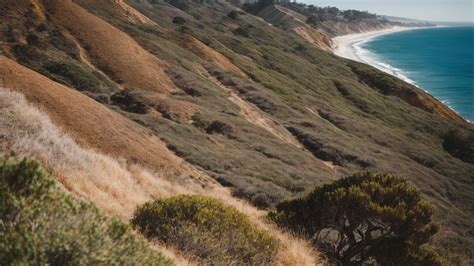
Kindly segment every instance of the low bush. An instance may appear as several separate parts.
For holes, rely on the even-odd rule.
[[[268,264],[273,260],[277,247],[277,240],[265,232],[258,230],[247,217],[233,207],[228,206],[217,200],[201,196],[192,196],[184,195],[166,199],[160,199],[146,204],[137,209],[131,222],[133,226],[143,233],[148,239],[157,239],[174,246],[185,253],[190,254],[207,263],[211,263],[215,265],[257,265]]]
[[[175,7],[181,10],[185,11],[189,10],[190,7],[189,2],[188,2],[185,0],[167,0],[166,2]]]
[[[214,134],[216,133],[226,135],[232,133],[232,126],[229,125],[224,122],[220,121],[212,121],[206,128],[206,132],[209,134]]]
[[[227,15],[228,17],[235,20],[236,19],[238,19],[239,15],[239,13],[235,10],[230,11]]]
[[[172,22],[175,24],[182,25],[186,23],[186,19],[182,17],[178,16],[177,16],[175,17],[174,17]]]
[[[131,230],[129,226],[116,219],[107,217],[92,205],[77,200],[67,195],[55,186],[55,182],[43,169],[37,161],[26,159],[20,161],[0,161],[0,265],[26,265],[32,263],[38,265],[162,265],[172,264],[159,253],[151,249],[146,241]]]
[[[443,148],[447,151],[453,156],[458,158],[465,162],[469,163],[474,164],[474,135],[471,130],[471,132],[454,131],[454,130],[448,133],[444,138],[443,143]]]
[[[133,90],[129,89],[125,89],[125,90],[118,92],[114,94],[110,97],[111,103],[118,106],[123,110],[129,112],[139,114],[146,114],[150,108],[139,95],[135,94]]]
[[[104,80],[100,73],[92,71],[72,62],[59,62],[51,61],[43,65],[43,69],[48,73],[44,73],[49,76],[56,81],[77,89],[83,91],[88,91],[96,93],[101,92],[109,92],[113,91],[115,86],[109,82]]]
[[[319,187],[309,194],[303,197],[283,202],[278,205],[276,210],[270,213],[269,217],[278,224],[306,236],[331,259],[344,265],[374,264],[387,265],[440,265],[439,256],[426,245],[437,231],[437,225],[432,221],[433,207],[421,201],[420,192],[403,178],[382,174],[374,174],[366,172],[341,179],[333,183]]]

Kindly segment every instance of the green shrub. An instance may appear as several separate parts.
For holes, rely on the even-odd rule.
[[[186,19],[182,17],[178,16],[177,16],[173,18],[173,23],[175,24],[182,25],[186,23]]]
[[[32,263],[36,265],[98,265],[110,264],[167,265],[172,264],[160,254],[150,248],[145,240],[132,232],[129,226],[116,219],[107,217],[90,204],[83,203],[67,195],[55,186],[55,182],[42,168],[38,162],[31,160],[25,159],[21,161],[0,161],[0,265],[26,265]]]
[[[167,2],[173,6],[179,9],[184,11],[189,10],[190,7],[188,2],[185,0],[168,0],[165,2]]]
[[[452,155],[460,159],[465,162],[469,163],[474,164],[474,134],[457,130],[453,130],[448,133],[444,138],[443,144],[443,148],[447,151]]]
[[[233,11],[230,11],[227,15],[229,18],[234,19],[234,20],[239,18],[239,13],[235,10],[231,10]]]
[[[99,92],[109,92],[114,90],[114,85],[107,81],[102,77],[100,73],[91,71],[80,66],[74,63],[68,62],[57,62],[51,61],[43,65],[43,69],[48,72],[44,74],[47,74],[57,81],[64,84],[82,91]]]
[[[330,184],[319,187],[306,196],[281,203],[277,206],[277,210],[269,214],[270,218],[280,225],[311,238],[314,242],[329,258],[346,265],[370,263],[375,261],[382,265],[439,265],[439,259],[437,254],[425,245],[437,231],[437,225],[432,221],[433,209],[430,205],[421,201],[420,192],[404,179],[384,174],[374,174],[367,172],[347,177]]]
[[[201,196],[178,196],[173,198],[161,199],[147,203],[136,210],[132,223],[139,230],[148,238],[157,239],[173,246],[184,252],[195,256],[205,262],[220,265],[240,264],[251,265],[267,264],[271,262],[277,249],[277,240],[270,235],[255,228],[248,218],[233,207],[225,205],[217,200]]]

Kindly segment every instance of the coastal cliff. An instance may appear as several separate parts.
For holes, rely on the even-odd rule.
[[[307,41],[315,46],[325,50],[331,50],[334,46],[331,38],[338,36],[356,33],[360,33],[388,29],[397,26],[401,24],[384,20],[372,19],[368,19],[353,21],[347,21],[327,20],[310,23],[309,17],[295,11],[288,7],[280,5],[269,5],[259,12],[258,15],[274,26],[295,33]]]
[[[283,29],[292,31],[310,43],[322,49],[326,50],[330,50],[332,47],[332,42],[331,37],[319,29],[311,26],[306,23],[307,18],[304,16],[285,7],[278,5],[270,5],[257,14],[272,25],[279,27]]]
[[[316,27],[326,34],[332,38],[335,37],[350,34],[369,32],[374,31],[378,31],[392,28],[396,26],[401,26],[397,23],[394,23],[386,21],[382,21],[373,19],[373,20],[358,21],[354,21],[349,23],[348,22],[334,21],[324,21],[317,24]]]
[[[178,194],[195,194],[208,196],[232,206],[253,222],[248,227],[271,233],[278,240],[279,248],[269,252],[268,264],[311,265],[320,262],[318,253],[306,241],[290,236],[263,217],[283,200],[309,192],[316,186],[330,183],[357,172],[382,172],[407,178],[436,209],[434,216],[441,227],[435,243],[437,247],[450,246],[449,253],[469,257],[474,247],[472,232],[474,167],[470,142],[474,137],[474,127],[441,103],[416,87],[369,66],[336,56],[331,51],[331,36],[390,27],[388,22],[371,22],[371,14],[353,12],[335,22],[323,17],[309,16],[280,5],[266,6],[254,13],[225,2],[164,1],[0,0],[0,133],[0,156],[15,158],[29,156],[41,161],[62,189],[80,199],[94,204],[104,212],[119,217],[124,222],[129,221],[137,205],[152,199],[169,197]],[[195,259],[204,264],[206,260],[191,253],[189,247],[207,251],[222,248],[221,239],[208,239],[212,246],[196,245],[199,231],[192,228],[180,235],[181,248],[176,256],[188,263]],[[354,23],[360,16],[365,22]]]
[[[405,101],[411,105],[450,120],[461,122],[466,122],[466,120],[454,111],[428,93],[415,86],[405,82],[399,82],[398,78],[384,75],[380,75],[380,73],[371,68],[359,63],[352,62],[348,64],[354,72],[364,83],[386,95],[393,95]]]

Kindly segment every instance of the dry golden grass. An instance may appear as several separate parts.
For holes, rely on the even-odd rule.
[[[72,139],[56,127],[44,112],[29,104],[22,94],[0,88],[0,149],[0,156],[4,153],[18,157],[30,156],[42,161],[58,180],[63,187],[75,195],[94,202],[98,207],[126,219],[130,218],[136,206],[158,196],[168,196],[189,192],[182,186],[177,186],[168,181],[162,172],[152,174],[136,164],[126,164],[124,160],[118,161],[92,150],[83,149]],[[159,250],[167,257],[172,259],[178,265],[190,265],[189,261],[170,248],[158,245]]]
[[[28,101],[40,106],[53,122],[78,143],[82,147],[91,148],[101,153],[109,155],[115,158],[121,158],[141,164],[151,169],[161,171],[175,171],[174,176],[190,174],[182,159],[167,149],[166,144],[151,132],[81,93],[75,90],[55,82],[5,57],[0,55],[0,87],[5,87],[23,94]]]
[[[192,36],[185,34],[180,36],[181,40],[180,44],[200,57],[206,60],[214,63],[222,69],[226,71],[230,72],[243,77],[247,77],[247,75],[239,68],[235,65],[226,57],[222,54],[203,43],[199,40]]]
[[[47,115],[29,104],[21,94],[4,90],[0,90],[0,126],[2,139],[9,142],[10,151],[19,157],[28,156],[34,157],[42,161],[53,173],[64,187],[78,195],[94,202],[101,208],[124,217],[129,217],[137,204],[141,204],[155,196],[162,194],[181,193],[180,188],[172,185],[159,174],[152,175],[136,165],[128,165],[124,163],[120,163],[110,157],[91,150],[83,149],[73,140],[57,128],[49,119]]]
[[[89,56],[94,59],[99,68],[103,70],[115,81],[121,80],[124,87],[131,87],[140,88],[163,93],[167,93],[176,89],[173,83],[164,71],[168,64],[160,60],[145,50],[134,40],[130,36],[103,20],[87,11],[70,0],[43,0],[44,8],[58,24],[66,28],[74,37],[78,39],[83,46],[88,47]],[[138,19],[137,12],[129,12],[130,10],[123,10],[124,6],[120,2],[111,6],[117,12],[121,13],[130,18]],[[99,6],[101,1],[95,1]]]
[[[74,2],[81,4],[89,5],[94,7],[94,10],[106,9],[116,17],[120,18],[130,23],[137,24],[145,24],[157,26],[156,23],[138,11],[128,5],[125,1],[121,0],[108,1],[86,0],[77,0]]]
[[[194,169],[194,176],[199,178],[175,178],[174,171],[152,172],[137,164],[131,164],[123,160],[118,160],[90,149],[85,149],[81,147],[71,138],[60,130],[53,124],[45,113],[28,103],[24,96],[19,93],[0,88],[0,138],[2,146],[7,147],[7,151],[17,157],[30,156],[42,161],[64,187],[74,194],[93,202],[99,207],[113,214],[126,218],[130,218],[136,206],[157,197],[167,197],[179,194],[200,194],[216,198],[236,208],[247,215],[261,228],[269,231],[281,241],[277,259],[277,265],[312,265],[321,261],[307,243],[279,230],[264,219],[266,212],[256,209],[243,200],[232,197],[229,190],[220,186],[198,170]],[[160,250],[164,250],[166,255],[172,258],[180,265],[197,264],[183,258],[186,254],[182,255],[170,248],[159,246]]]

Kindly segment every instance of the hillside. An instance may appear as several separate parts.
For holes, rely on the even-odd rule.
[[[223,200],[243,212],[264,230],[272,230],[281,242],[277,259],[281,265],[312,264],[319,258],[306,244],[274,228],[261,216],[282,200],[308,191],[315,187],[360,171],[383,172],[408,178],[436,208],[435,217],[442,227],[435,240],[452,257],[473,258],[474,236],[471,227],[473,216],[474,151],[470,142],[474,137],[474,127],[453,111],[422,90],[366,65],[337,57],[330,52],[331,36],[391,26],[366,22],[355,24],[330,20],[312,25],[307,23],[307,16],[287,7],[271,5],[253,15],[227,2],[200,3],[176,1],[7,0],[0,3],[0,87],[24,96],[22,103],[42,112],[48,122],[37,124],[38,119],[22,117],[20,105],[0,104],[0,118],[7,122],[0,136],[1,154],[26,155],[40,160],[66,190],[83,199],[91,201],[109,214],[129,219],[137,205],[158,197],[166,197],[176,194],[202,194]],[[50,126],[57,129],[57,137],[47,137]],[[4,92],[0,97],[7,104],[12,96]],[[37,129],[35,135],[25,130],[32,126]],[[170,250],[178,258],[184,255]]]

